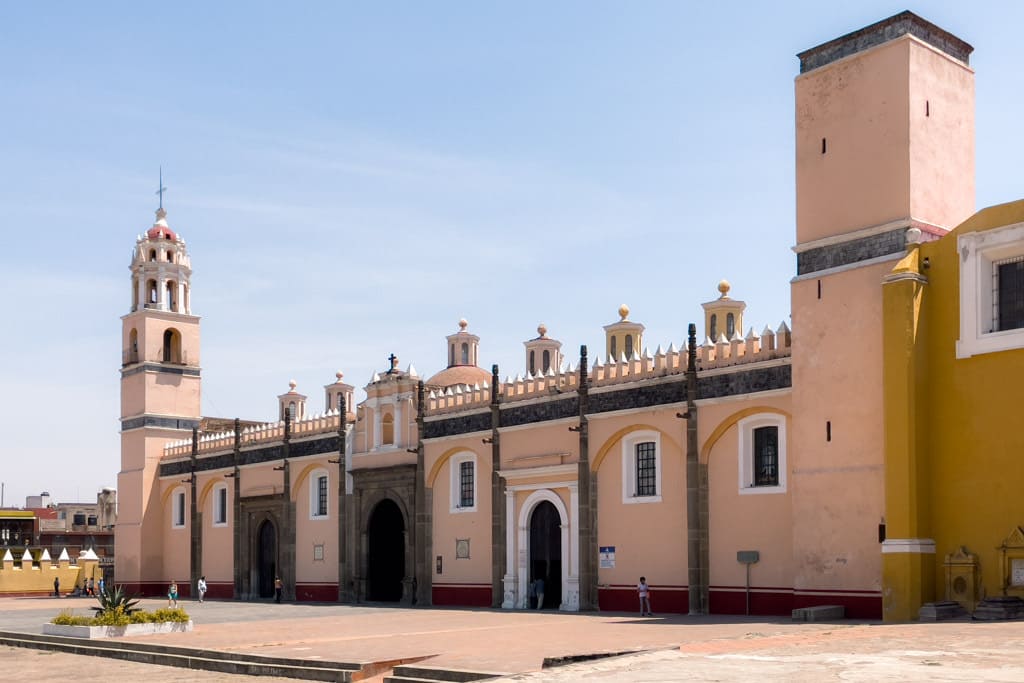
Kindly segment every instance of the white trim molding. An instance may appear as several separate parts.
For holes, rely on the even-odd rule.
[[[913,539],[886,539],[882,544],[882,548],[881,552],[884,554],[897,553],[920,554],[935,554],[936,550],[935,541],[932,539]]]
[[[324,520],[329,519],[331,506],[331,478],[329,472],[323,468],[317,468],[309,473],[309,520]],[[326,488],[327,493],[326,500],[326,510],[324,514],[319,514],[318,506],[319,504],[319,482],[322,477],[327,479]]]
[[[507,562],[511,563],[515,557],[518,561],[515,567],[509,566],[504,577],[504,593],[503,608],[527,609],[530,559],[529,553],[530,517],[537,505],[544,501],[552,503],[559,515],[560,523],[561,569],[561,592],[559,609],[563,611],[579,611],[579,557],[578,534],[574,532],[579,509],[568,509],[558,494],[549,488],[534,490],[523,502],[519,508],[517,526],[509,523],[514,518],[513,505],[515,499],[512,492],[507,492],[506,531]],[[571,485],[569,497],[578,502],[578,494]]]
[[[993,309],[994,265],[1003,260],[1024,256],[1024,223],[1017,223],[987,231],[966,233],[958,236],[957,245],[960,262],[960,336],[956,343],[956,358],[962,359],[977,355],[1007,350],[1024,348],[1024,328],[1004,330],[996,330]]]

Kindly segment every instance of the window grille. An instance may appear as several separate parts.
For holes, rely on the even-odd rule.
[[[997,331],[1024,328],[1024,256],[1019,256],[1003,260],[993,263],[992,273],[993,331]]]
[[[317,509],[316,514],[319,516],[326,516],[328,513],[328,502],[327,498],[328,494],[328,476],[320,476],[317,480]]]
[[[778,469],[778,426],[754,428],[754,486],[778,486],[779,482]]]
[[[474,463],[470,461],[460,462],[460,489],[459,506],[465,508],[474,506]]]
[[[643,442],[636,445],[636,497],[657,496],[656,483],[656,447],[654,442]]]

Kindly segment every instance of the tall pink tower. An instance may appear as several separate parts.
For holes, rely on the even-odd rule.
[[[159,591],[168,577],[162,576],[163,526],[172,524],[163,511],[168,502],[161,500],[157,480],[159,463],[165,443],[190,437],[200,418],[200,318],[191,314],[190,261],[183,238],[168,227],[162,203],[152,227],[137,238],[131,261],[131,311],[122,317],[121,414],[121,469],[118,476],[119,508],[115,534],[115,568],[117,582],[148,595]]]
[[[800,74],[795,78],[796,142],[796,234],[797,274],[791,286],[793,326],[793,425],[791,443],[796,607],[841,598],[847,604],[863,603],[862,615],[882,612],[882,554],[894,553],[910,562],[936,551],[930,538],[902,538],[907,525],[888,520],[884,497],[884,446],[882,344],[882,282],[912,240],[935,239],[974,213],[974,73],[968,64],[972,46],[911,12],[904,12],[800,53]]]

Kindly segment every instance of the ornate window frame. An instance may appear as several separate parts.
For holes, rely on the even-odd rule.
[[[626,504],[660,503],[662,499],[662,457],[661,434],[655,430],[638,430],[625,435],[622,440],[622,502]],[[653,442],[655,446],[655,495],[639,496],[635,494],[636,489],[637,445],[645,442]]]
[[[1024,348],[1024,328],[993,331],[993,293],[994,271],[996,263],[1024,255],[1024,223],[1017,223],[995,229],[958,235],[957,244],[960,263],[960,336],[956,343],[956,358],[962,359],[977,355],[1007,350]]]
[[[743,495],[772,494],[785,493],[787,489],[787,447],[786,416],[778,413],[760,413],[743,418],[737,423],[738,433],[738,483],[739,493]],[[755,445],[754,430],[762,427],[776,427],[778,431],[778,484],[773,486],[754,486],[754,475]]]

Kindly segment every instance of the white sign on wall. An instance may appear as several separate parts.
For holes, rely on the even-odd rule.
[[[615,546],[604,546],[599,548],[599,569],[610,569],[615,568],[615,554],[616,550]]]

